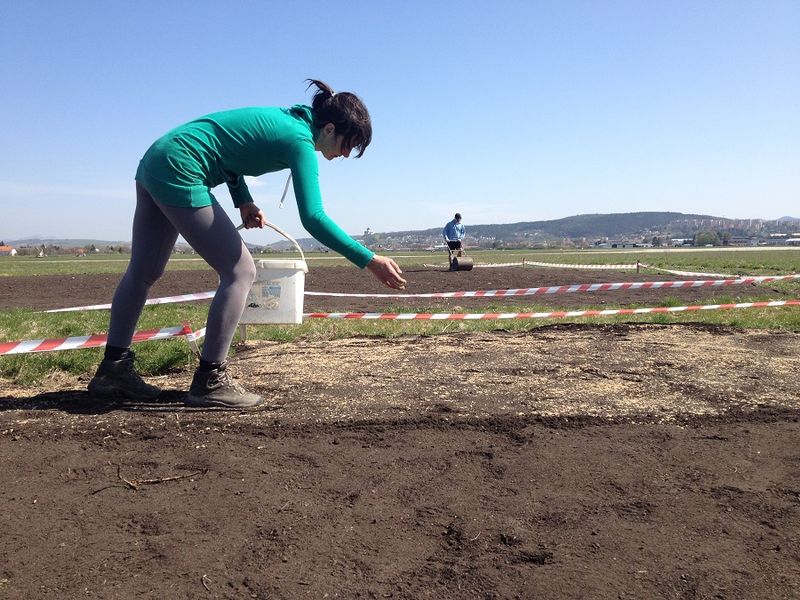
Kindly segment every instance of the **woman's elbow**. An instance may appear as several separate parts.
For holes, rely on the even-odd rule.
[[[313,214],[315,215],[300,215],[301,224],[307,232],[313,236],[317,233],[323,228],[322,225],[323,220],[319,215]]]

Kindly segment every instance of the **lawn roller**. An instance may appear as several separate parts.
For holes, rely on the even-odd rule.
[[[462,247],[454,249],[448,249],[449,255],[449,259],[450,271],[471,271],[474,265],[473,259],[465,255]]]

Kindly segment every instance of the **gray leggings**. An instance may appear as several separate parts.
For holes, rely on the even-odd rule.
[[[166,205],[155,200],[148,191],[137,182],[137,202],[133,224],[131,258],[127,271],[120,282],[113,297],[108,340],[110,346],[129,347],[150,287],[163,273],[178,236],[182,235],[191,246],[218,274],[220,283],[210,307],[201,358],[210,362],[221,362],[225,360],[237,325],[245,306],[247,295],[256,276],[255,263],[232,222],[219,204],[198,208],[186,208]]]

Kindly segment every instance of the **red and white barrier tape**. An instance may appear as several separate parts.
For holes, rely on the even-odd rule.
[[[526,263],[522,262],[517,262],[515,263],[498,263],[478,264],[474,264],[472,268],[490,268],[503,267],[518,266],[522,266]]]
[[[505,289],[409,294],[377,294],[304,291],[305,296],[351,297],[368,298],[460,298],[483,297],[502,297],[557,294],[566,293],[650,289],[708,287],[762,283],[775,281],[800,279],[800,274],[777,276],[749,276],[726,279],[669,281],[626,282],[610,283],[575,284],[542,287]],[[151,299],[145,302],[150,305],[214,298],[215,291]],[[104,304],[47,310],[43,312],[54,313],[72,311],[109,309],[111,304]],[[680,274],[692,275],[690,273],[676,272]]]
[[[664,313],[743,308],[758,308],[792,306],[800,306],[799,300],[771,301],[729,304],[698,305],[671,307],[653,307],[647,308],[538,312],[532,313],[304,313],[303,317],[310,318],[348,319],[359,320],[489,320],[516,319],[561,318],[596,316],[629,315],[657,313]]]
[[[695,311],[794,306],[800,306],[800,299],[795,300],[684,306],[672,307],[650,307],[631,309],[617,309],[539,312],[529,313],[304,313],[303,318],[322,318],[356,320],[426,320],[430,321],[447,320],[486,320],[597,317],[607,316],[687,312]],[[92,335],[55,339],[43,339],[0,343],[0,355],[5,355],[100,347],[105,346],[107,342],[107,334]],[[139,331],[135,333],[132,342],[136,343],[185,336],[195,352],[199,352],[196,341],[205,335],[205,328],[193,332],[188,323],[181,326]]]
[[[646,268],[675,275],[681,276],[704,277],[734,278],[744,276],[736,275],[713,273],[693,272],[674,270],[666,269],[640,263],[640,266]]]
[[[98,334],[94,335],[82,336],[55,339],[43,339],[0,343],[0,355],[55,351],[60,350],[92,348],[105,346],[107,342],[107,334]],[[158,340],[189,335],[193,333],[188,324],[183,326],[139,331],[134,334],[133,343]]]
[[[214,298],[215,291],[204,292],[152,299],[148,299],[144,305],[154,305],[189,301]],[[54,309],[42,311],[46,313],[53,313],[74,311],[95,310],[110,309],[112,304],[100,304],[94,305],[75,307]]]
[[[526,260],[522,262],[490,264],[474,264],[472,268],[487,267],[535,266],[549,268],[578,269],[623,270],[632,270],[640,268],[646,268],[680,276],[732,278],[741,277],[741,275],[685,271],[666,269],[653,266],[642,263],[634,264],[583,264],[561,263],[552,263],[532,261]],[[428,268],[437,267],[448,268],[448,265],[423,264],[423,266]]]
[[[610,269],[629,270],[637,268],[637,264],[617,264],[613,265],[607,264],[602,265],[592,264],[587,265],[567,263],[551,263],[531,261],[526,260],[522,262],[485,264],[474,264],[472,268],[523,266],[532,266],[558,268],[581,269]],[[423,264],[424,267],[439,267],[448,268],[448,265]]]
[[[527,265],[543,267],[563,268],[582,269],[611,269],[628,270],[637,268],[637,264],[606,264],[602,265],[592,264],[580,264],[558,263],[552,263],[529,261],[526,260],[524,264]]]
[[[522,262],[490,264],[474,264],[472,268],[495,267],[532,266],[550,268],[575,269],[622,270],[632,270],[640,268],[646,268],[680,276],[711,277],[731,278],[740,277],[740,275],[683,271],[666,269],[640,263],[636,264],[584,264],[562,263],[552,263],[532,261],[526,260]],[[448,265],[427,264],[423,264],[424,267],[431,268],[439,267],[448,269]]]
[[[520,262],[516,262],[512,263],[501,263],[479,264],[474,264],[472,268],[485,268],[502,267],[521,266],[526,263]],[[442,268],[446,270],[450,268],[448,264],[440,265],[442,264],[423,264],[423,267],[430,268]]]
[[[564,293],[651,289],[712,287],[760,283],[783,280],[800,279],[800,274],[779,276],[757,276],[720,280],[716,279],[706,280],[660,281],[579,284],[526,288],[518,288],[495,290],[463,291],[413,294],[390,294],[386,293],[376,294],[320,292],[306,291],[304,295],[311,296],[350,297],[371,298],[462,298],[485,297],[502,297],[557,294]]]
[[[201,352],[197,341],[205,336],[206,328],[203,328],[197,331],[191,331],[191,328],[186,334],[186,339],[192,351],[199,357]],[[183,324],[188,328],[189,327],[188,323]]]

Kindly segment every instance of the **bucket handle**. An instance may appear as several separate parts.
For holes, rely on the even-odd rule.
[[[294,238],[290,235],[274,224],[270,222],[265,220],[264,224],[272,229],[284,237],[293,244],[295,248],[299,251],[302,260],[305,264],[305,257],[303,252],[300,246]],[[244,229],[244,224],[241,224],[235,229],[240,230]]]

